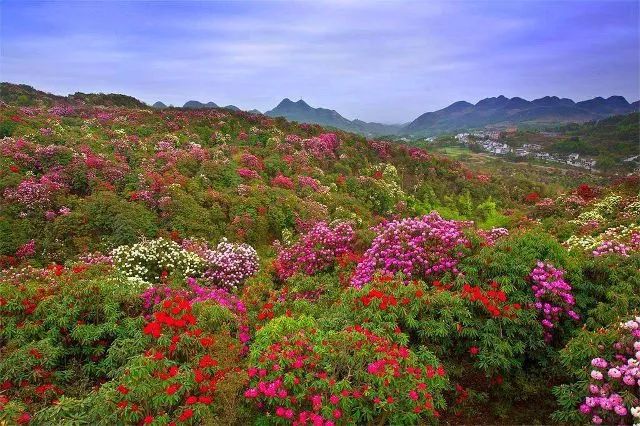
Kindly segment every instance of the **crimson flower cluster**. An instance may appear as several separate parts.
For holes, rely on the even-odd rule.
[[[502,316],[511,318],[515,315],[517,310],[521,308],[520,304],[511,304],[507,303],[507,296],[500,288],[498,283],[494,281],[490,284],[491,288],[490,290],[485,290],[478,286],[473,286],[465,283],[462,289],[462,296],[472,301],[476,301],[482,304],[487,311],[494,317],[498,317]]]

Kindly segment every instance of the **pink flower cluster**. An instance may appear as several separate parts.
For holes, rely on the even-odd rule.
[[[318,159],[335,158],[336,152],[340,144],[338,137],[333,133],[325,133],[319,135],[319,136],[304,140],[303,143],[305,149]]]
[[[271,179],[271,185],[273,186],[282,188],[287,189],[292,189],[294,188],[294,184],[292,180],[290,178],[285,176],[281,174],[278,174],[277,176]]]
[[[318,222],[292,246],[284,248],[280,248],[274,264],[278,278],[285,280],[296,273],[301,272],[310,275],[328,268],[334,264],[337,258],[352,251],[355,235],[353,228],[349,223],[343,222],[331,227],[324,222]]]
[[[237,171],[238,175],[244,179],[250,180],[253,179],[257,179],[261,176],[256,171],[251,169],[245,168],[239,168]]]
[[[510,234],[506,228],[493,228],[490,230],[478,230],[478,235],[483,238],[486,245],[489,246],[493,246],[498,239],[504,237],[508,236]]]
[[[241,161],[242,165],[249,169],[256,170],[258,171],[263,169],[263,165],[262,160],[258,157],[252,154],[248,153],[244,153],[241,157]]]
[[[391,144],[387,142],[381,141],[368,141],[369,146],[375,151],[380,159],[388,159],[391,155]]]
[[[607,254],[618,254],[625,257],[629,256],[629,252],[633,251],[630,247],[625,244],[618,241],[606,240],[599,244],[591,253],[595,256],[601,256]]]
[[[378,234],[374,240],[371,247],[365,252],[362,262],[359,263],[351,280],[352,285],[359,288],[371,281],[377,271],[387,274],[403,273],[405,278],[409,280],[447,271],[457,272],[456,266],[461,255],[460,247],[468,245],[469,241],[463,233],[464,222],[443,219],[436,212],[417,218],[410,218],[383,223],[372,229]]]
[[[553,338],[553,331],[560,321],[563,314],[576,321],[581,318],[573,309],[575,302],[571,286],[564,279],[564,271],[560,269],[555,268],[552,264],[539,261],[530,274],[535,300],[534,306],[542,315],[541,323],[544,329],[544,337],[545,341],[550,342]]]
[[[43,176],[38,179],[32,177],[21,182],[14,188],[7,188],[3,195],[9,200],[19,203],[29,209],[44,207],[50,204],[53,196],[57,192],[65,189],[65,185],[53,179],[49,176]]]
[[[234,289],[243,284],[246,279],[256,274],[259,268],[259,259],[257,253],[254,248],[247,244],[237,244],[228,242],[224,237],[214,250],[208,250],[203,257],[207,263],[208,267],[204,274],[204,278],[214,285],[228,289]]]
[[[33,256],[35,253],[35,240],[33,239],[28,242],[24,244],[16,251],[15,256],[19,258],[25,258]]]
[[[299,176],[298,179],[298,183],[302,188],[306,187],[310,188],[315,192],[320,192],[323,188],[321,184],[318,180],[308,176]]]
[[[593,368],[590,374],[589,394],[580,406],[580,410],[583,414],[591,416],[593,424],[628,424],[631,416],[636,417],[636,421],[640,421],[640,316],[636,318],[621,324],[620,330],[621,334],[619,341],[614,344],[615,354],[612,360],[608,361],[600,357],[592,359],[591,364]],[[626,402],[622,395],[628,395]]]

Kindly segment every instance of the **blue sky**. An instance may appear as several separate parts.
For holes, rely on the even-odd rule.
[[[40,2],[1,0],[1,80],[18,82],[63,95],[77,91],[127,93],[150,103],[160,100],[180,106],[189,99],[236,105],[245,109],[269,110],[283,98],[304,99],[311,105],[335,109],[346,117],[385,122],[405,122],[459,100],[475,101],[500,94],[531,99],[549,94],[581,100],[597,96],[623,95],[630,101],[639,99],[640,64],[639,1],[415,1],[344,1],[172,2],[166,1]]]

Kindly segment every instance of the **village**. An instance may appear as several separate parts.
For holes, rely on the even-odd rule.
[[[534,159],[560,163],[593,171],[596,165],[596,159],[576,153],[572,153],[565,155],[554,153],[545,152],[540,144],[524,144],[520,147],[512,147],[505,143],[500,141],[500,131],[478,131],[470,133],[459,133],[455,135],[456,141],[464,146],[472,148],[478,148],[485,152],[501,156],[511,155],[520,158]]]

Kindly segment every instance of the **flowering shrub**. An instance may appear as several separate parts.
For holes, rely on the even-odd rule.
[[[55,194],[65,189],[65,185],[58,181],[54,180],[47,176],[43,176],[38,179],[32,177],[20,182],[17,187],[5,189],[4,195],[8,200],[16,202],[31,210],[46,207],[50,205]]]
[[[571,286],[563,279],[564,271],[556,268],[552,265],[548,263],[538,262],[536,267],[532,271],[530,275],[535,299],[535,307],[542,316],[541,324],[544,328],[545,341],[550,342],[553,338],[553,331],[557,328],[562,316],[567,316],[576,321],[581,318],[573,309],[575,302]]]
[[[337,150],[340,145],[340,142],[337,136],[333,133],[323,133],[316,137],[313,137],[302,141],[305,149],[318,159],[334,158]]]
[[[294,184],[292,180],[290,178],[280,174],[273,178],[272,177],[271,184],[273,186],[278,187],[286,189],[292,189],[294,188]]]
[[[593,424],[626,424],[637,423],[640,419],[640,317],[635,317],[612,328],[612,342],[609,355],[605,358],[599,356],[591,359],[588,386],[585,385],[588,396],[584,397],[579,408],[580,412],[589,418]]]
[[[358,177],[360,197],[371,204],[374,210],[380,213],[388,213],[394,210],[398,203],[405,201],[406,195],[399,184],[399,179],[397,169],[391,164],[381,163],[369,168],[365,171],[367,175]]]
[[[365,253],[362,261],[358,265],[352,280],[352,286],[361,287],[372,279],[375,272],[379,270],[383,273],[402,273],[407,280],[415,278],[422,278],[448,271],[457,272],[456,265],[462,254],[460,248],[469,243],[462,231],[465,224],[460,222],[444,220],[436,212],[419,218],[404,219],[381,224],[373,229],[378,234],[369,249]]]
[[[257,273],[259,266],[259,259],[257,253],[254,248],[249,245],[244,243],[238,244],[228,242],[224,237],[215,248],[206,252],[203,258],[206,263],[206,269],[203,275],[211,284],[229,289],[236,289],[243,284],[246,279]]]
[[[243,178],[248,180],[252,179],[256,179],[260,177],[260,175],[255,170],[243,168],[241,168],[237,170],[238,175]]]
[[[490,246],[494,245],[497,240],[501,238],[509,235],[509,231],[505,228],[499,227],[501,228],[493,228],[487,231],[483,230],[478,230],[478,235],[484,239],[485,244]]]
[[[238,415],[234,412],[245,375],[237,366],[241,346],[224,331],[223,325],[226,321],[224,311],[210,302],[205,302],[193,304],[179,295],[163,301],[143,329],[144,334],[151,339],[151,343],[142,354],[131,359],[118,377],[101,387],[98,393],[91,397],[89,418],[116,423],[200,423],[209,421],[215,416],[224,415],[229,422]],[[225,394],[221,399],[220,388],[225,389]]]
[[[282,280],[287,279],[299,271],[310,275],[326,269],[334,265],[337,258],[352,251],[355,234],[349,222],[340,222],[331,227],[324,222],[320,222],[315,225],[295,243],[288,247],[279,247],[278,255],[274,263],[277,275]]]
[[[293,422],[329,425],[347,423],[361,423],[365,421],[388,422],[392,424],[416,423],[421,419],[432,419],[440,415],[438,410],[444,408],[441,392],[446,386],[445,371],[432,354],[423,352],[419,354],[359,326],[349,327],[337,332],[314,331],[314,321],[307,317],[295,319],[280,316],[258,332],[255,345],[251,352],[248,371],[250,383],[244,397],[253,401],[263,414],[274,417],[278,423]]]
[[[126,276],[131,279],[144,281],[148,283],[158,282],[162,276],[174,272],[187,276],[198,275],[203,269],[204,261],[197,255],[181,248],[177,243],[161,238],[153,240],[148,240],[129,246],[121,246],[115,249],[111,253],[116,268]]]
[[[142,332],[141,304],[136,301],[139,288],[122,285],[121,280],[103,276],[110,271],[101,266],[96,267],[80,264],[70,269],[59,266],[46,269],[26,269],[3,275],[0,279],[0,339],[3,343],[0,359],[0,421],[6,420],[10,424],[28,419],[37,411],[55,404],[66,395],[70,396],[87,394],[110,374],[120,369],[129,357],[134,356],[145,342]],[[1,407],[5,404],[9,404],[5,413]]]

